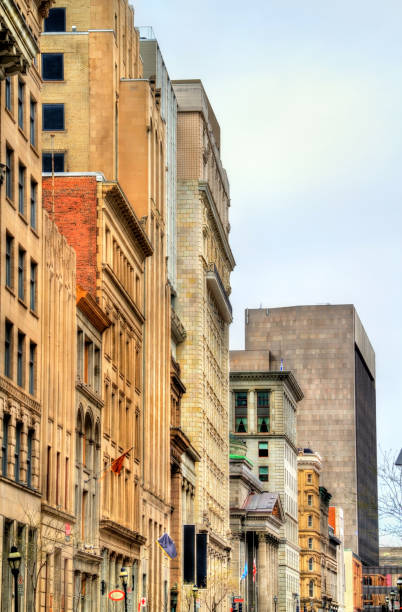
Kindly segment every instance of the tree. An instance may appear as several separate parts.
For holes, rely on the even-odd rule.
[[[402,539],[402,467],[395,465],[397,454],[393,450],[382,452],[382,462],[378,469],[379,487],[379,515],[382,520],[381,532],[385,535],[392,535]]]
[[[217,612],[227,607],[220,607],[237,589],[237,585],[233,578],[231,578],[227,567],[223,566],[208,575],[207,588],[199,590],[198,597],[204,605],[206,610],[209,612]]]

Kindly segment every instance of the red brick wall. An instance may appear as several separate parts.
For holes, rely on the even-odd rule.
[[[97,205],[97,188],[96,177],[91,176],[77,177],[72,176],[68,177],[54,177],[55,186],[54,197],[54,220],[59,230],[66,238],[68,242],[76,251],[77,273],[77,285],[90,292],[95,298],[96,290],[96,249]],[[45,177],[43,181],[43,206],[51,215],[52,203],[52,177]]]

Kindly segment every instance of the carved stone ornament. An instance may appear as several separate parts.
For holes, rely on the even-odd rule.
[[[42,18],[47,18],[51,7],[54,3],[54,0],[42,0],[40,4],[38,9],[39,13]]]

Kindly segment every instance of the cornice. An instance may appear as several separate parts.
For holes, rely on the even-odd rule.
[[[17,48],[17,53],[15,53],[15,62],[12,66],[12,70],[6,72],[11,75],[20,72],[25,74],[27,69],[32,63],[39,52],[39,47],[22,16],[14,0],[2,0],[0,4],[0,21],[3,25],[3,29],[7,30],[14,43]],[[0,66],[2,58],[0,58]],[[9,57],[13,54],[10,53]]]
[[[173,307],[171,310],[171,332],[174,340],[178,344],[184,341],[187,336],[187,333],[177,313]]]
[[[113,283],[115,287],[125,298],[127,302],[141,324],[145,323],[145,317],[126,290],[111,268],[108,264],[102,263],[102,270],[106,272]]]
[[[102,531],[113,537],[117,535],[121,537],[125,542],[127,541],[134,544],[142,545],[146,543],[146,538],[137,532],[129,529],[116,522],[109,519],[102,519],[100,522],[100,531]]]
[[[111,324],[110,320],[97,303],[90,293],[84,290],[79,286],[77,284],[76,292],[77,306],[97,330],[102,334]]]
[[[15,387],[13,383],[4,377],[0,376],[0,391],[4,391],[6,393],[21,404],[27,408],[33,411],[39,417],[41,413],[40,403],[33,399],[29,396],[19,389]]]
[[[104,405],[104,403],[100,396],[98,395],[88,387],[88,385],[79,379],[77,379],[76,385],[76,389],[82,393],[84,395],[94,404],[101,409]]]
[[[274,381],[287,382],[294,394],[298,402],[303,399],[304,395],[295,377],[291,371],[256,371],[258,372],[250,371],[245,371],[243,372],[230,372],[230,381]]]
[[[49,515],[57,519],[74,524],[75,524],[76,520],[75,516],[68,513],[59,509],[55,508],[44,502],[42,502],[41,506],[42,510],[45,514]]]
[[[232,252],[221,220],[213,197],[211,191],[207,182],[203,181],[199,181],[198,186],[201,193],[205,195],[205,199],[208,204],[218,232],[219,237],[221,241],[224,252],[230,264],[232,271],[236,264],[234,257]]]

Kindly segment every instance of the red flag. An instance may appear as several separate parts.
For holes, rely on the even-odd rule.
[[[124,460],[126,456],[132,449],[131,448],[126,451],[120,456],[113,461],[110,467],[111,471],[112,471],[116,474],[120,474],[121,471],[123,466]]]
[[[253,582],[255,582],[256,576],[257,571],[255,558],[254,557],[253,564],[253,572],[252,570],[253,576]]]

